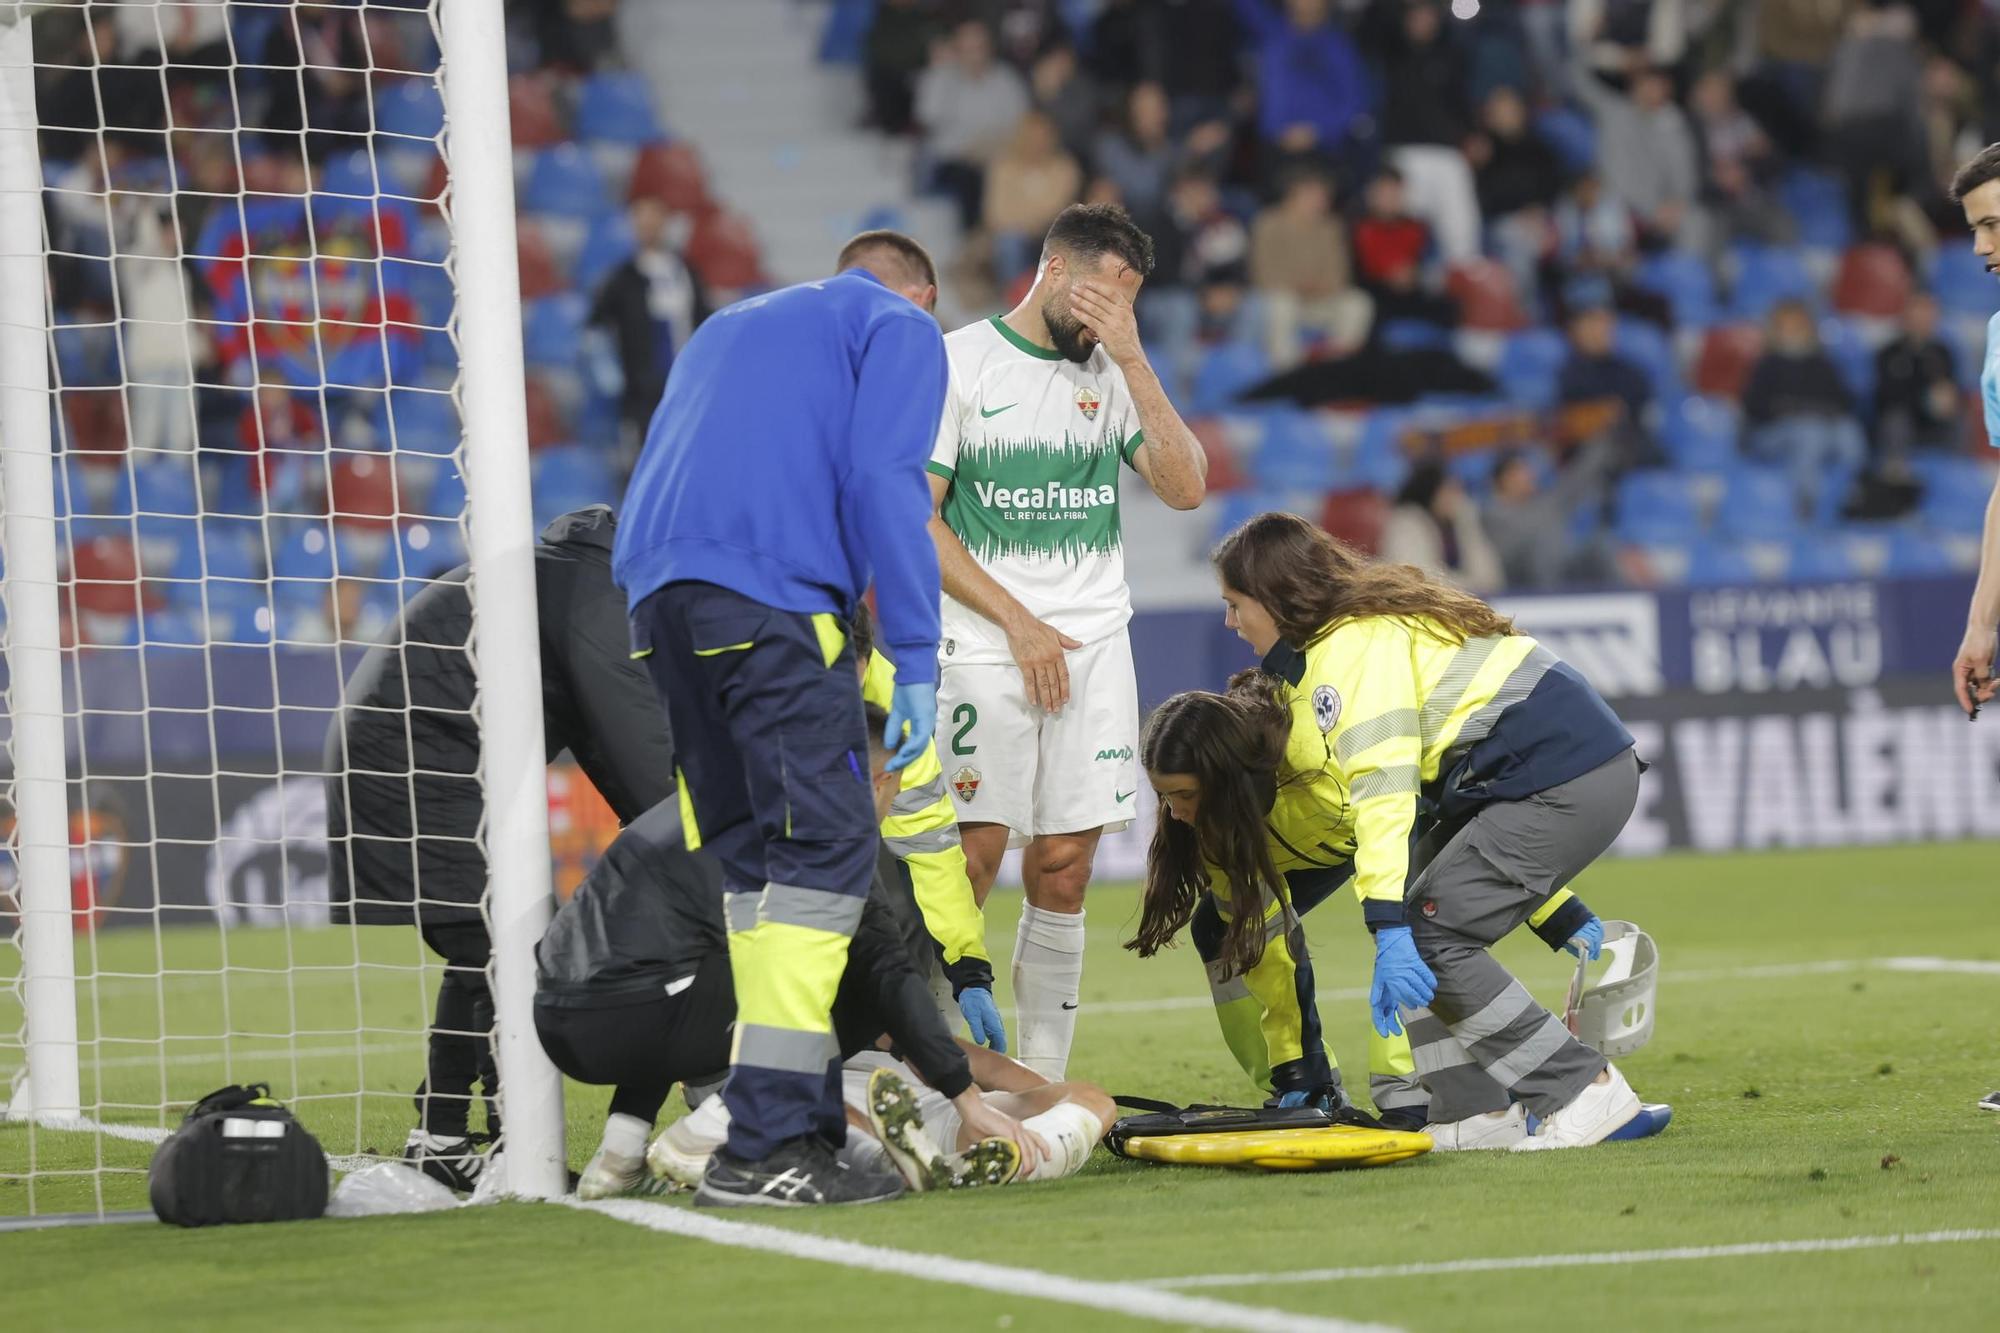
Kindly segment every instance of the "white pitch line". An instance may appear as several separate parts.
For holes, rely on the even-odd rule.
[[[570,1206],[656,1231],[717,1244],[880,1273],[990,1291],[1006,1296],[1042,1300],[1176,1325],[1260,1333],[1399,1333],[1390,1326],[1241,1305],[1205,1297],[1187,1296],[1130,1283],[1098,1281],[932,1253],[900,1250],[760,1224],[722,1220],[687,1207],[630,1200],[613,1200],[583,1203],[570,1200]]]
[[[1937,1244],[2000,1241],[2000,1229],[1965,1229],[1888,1235],[1767,1242],[1645,1250],[1496,1257],[1364,1267],[1330,1268],[1252,1274],[1224,1273],[1152,1280],[1144,1284],[1159,1289],[1202,1288],[1338,1282],[1363,1279],[1436,1276],[1503,1271],[1630,1265],[1661,1262],[1822,1253]]]
[[[406,1052],[424,1046],[426,1037],[421,1033],[412,1033],[408,1037],[393,1041],[353,1045],[295,1048],[277,1046],[223,1051],[83,1058],[79,1060],[79,1068],[108,1069],[149,1069],[161,1067],[202,1066],[223,1063],[227,1057],[236,1061],[317,1060]],[[0,1068],[0,1083],[7,1083],[16,1070]],[[194,1040],[223,1040],[203,1037]]]

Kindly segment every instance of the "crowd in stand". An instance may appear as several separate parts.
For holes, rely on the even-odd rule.
[[[857,54],[873,126],[918,141],[925,186],[951,200],[968,236],[960,277],[998,301],[1023,289],[1048,218],[1075,198],[1121,201],[1157,238],[1160,263],[1139,306],[1144,327],[1196,410],[1231,427],[1206,433],[1240,455],[1218,471],[1241,478],[1253,498],[1218,511],[1224,523],[1256,504],[1325,502],[1343,536],[1451,571],[1469,586],[1935,570],[1962,563],[1978,519],[1951,495],[1975,468],[1967,406],[1991,289],[1967,281],[1966,241],[1946,191],[1954,164],[1993,136],[2000,19],[1976,3],[1741,0],[1388,0],[856,0],[872,12]],[[1265,392],[1248,408],[1237,393],[1343,360],[1377,369],[1409,356],[1449,357],[1492,384],[1471,398],[1349,402],[1332,393],[1291,397],[1297,408],[1367,405],[1412,423],[1383,459],[1341,413],[1316,413],[1326,438],[1317,468]],[[1526,411],[1536,422],[1498,446],[1457,448],[1451,423]],[[1721,502],[1739,488],[1773,501],[1761,511]]]

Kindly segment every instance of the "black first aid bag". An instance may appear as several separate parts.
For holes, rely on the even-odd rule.
[[[208,1095],[189,1110],[181,1126],[158,1147],[148,1171],[151,1206],[161,1220],[186,1227],[317,1218],[325,1212],[329,1195],[328,1164],[321,1146],[284,1106],[270,1097],[268,1085],[229,1086]]]

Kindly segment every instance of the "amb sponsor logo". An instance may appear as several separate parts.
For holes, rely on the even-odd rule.
[[[1133,751],[1131,747],[1127,746],[1113,749],[1100,749],[1095,756],[1095,761],[1125,761],[1133,758]]]

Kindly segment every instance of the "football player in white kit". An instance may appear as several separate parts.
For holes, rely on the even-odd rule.
[[[1053,1081],[1063,1078],[1074,1030],[1084,943],[1083,901],[1100,835],[1129,824],[1142,782],[1135,764],[1138,722],[1119,508],[1119,467],[1130,466],[1171,508],[1193,509],[1205,495],[1206,457],[1146,360],[1132,303],[1152,266],[1152,240],[1115,204],[1065,209],[1048,232],[1034,285],[1014,310],[947,335],[950,384],[930,469],[943,588],[939,749],[958,812],[970,879],[982,904],[1008,846],[1022,847],[1026,895],[1012,965],[1019,1056]]]

